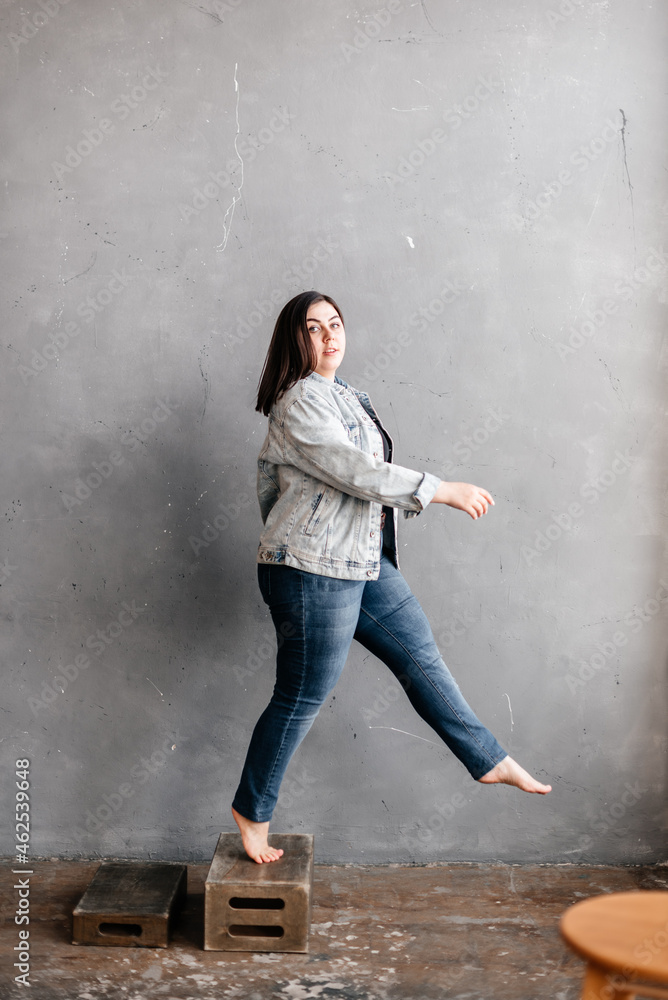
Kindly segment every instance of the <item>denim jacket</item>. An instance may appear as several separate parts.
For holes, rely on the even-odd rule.
[[[313,372],[286,391],[271,408],[267,435],[258,458],[257,492],[264,527],[258,550],[257,562],[282,564],[325,576],[353,580],[371,580],[379,577],[382,542],[381,513],[383,504],[394,508],[394,563],[399,566],[396,544],[399,508],[407,518],[418,515],[432,499],[441,480],[435,476],[392,464],[391,438],[388,461],[384,461],[383,438],[376,425],[381,423],[366,393],[358,391],[336,376],[333,381]]]

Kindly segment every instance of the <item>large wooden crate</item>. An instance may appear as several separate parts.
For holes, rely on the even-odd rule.
[[[204,950],[268,952],[307,952],[311,918],[314,840],[313,835],[271,834],[268,841],[272,847],[284,849],[283,857],[274,862],[258,864],[247,857],[239,834],[221,833],[205,884]]]

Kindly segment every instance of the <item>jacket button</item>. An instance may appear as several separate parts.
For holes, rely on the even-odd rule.
[[[372,570],[368,570],[366,575],[369,577],[371,577],[373,575],[373,571]]]
[[[373,531],[370,532],[370,536],[372,539],[375,535],[375,532]]]

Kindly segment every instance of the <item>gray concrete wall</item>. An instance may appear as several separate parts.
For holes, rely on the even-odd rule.
[[[381,662],[353,647],[344,677],[291,766],[273,829],[315,832],[318,860],[361,862],[460,860],[646,862],[664,858],[666,747],[665,377],[666,227],[666,9],[647,0],[370,3],[265,0],[5,2],[0,9],[3,105],[3,323],[2,629],[4,795],[12,806],[14,760],[30,759],[33,854],[209,859],[228,814],[251,730],[272,689],[273,633],[256,585],[255,555],[260,523],[254,492],[254,465],[266,424],[252,407],[277,306],[305,287],[332,293],[344,309],[349,347],[340,375],[368,392],[395,439],[398,463],[490,488],[497,505],[480,523],[440,506],[401,527],[401,564],[468,699],[512,754],[555,787],[547,800],[476,785],[410,708]],[[15,840],[6,827],[1,852],[10,854]]]

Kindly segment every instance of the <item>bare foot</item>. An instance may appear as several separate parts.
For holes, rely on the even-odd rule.
[[[260,864],[278,860],[284,853],[282,849],[277,849],[268,845],[268,838],[269,822],[259,823],[248,820],[232,808],[232,813],[241,833],[244,848],[251,859]]]
[[[503,783],[515,786],[526,792],[542,794],[548,794],[551,790],[551,786],[540,783],[510,757],[506,756],[503,760],[498,763],[494,768],[477,780],[481,783]]]

